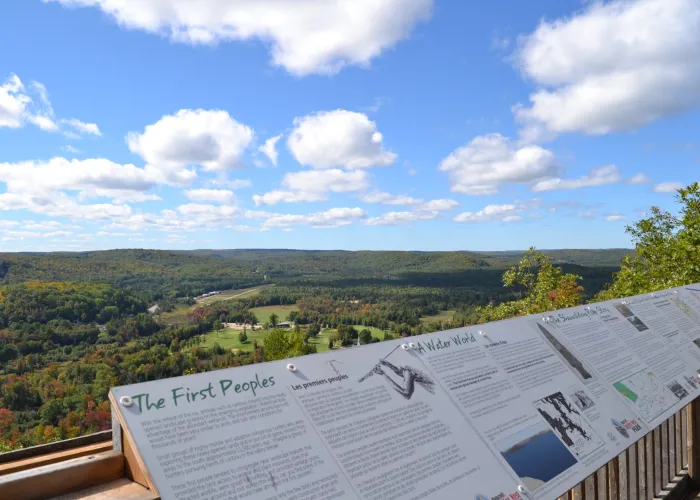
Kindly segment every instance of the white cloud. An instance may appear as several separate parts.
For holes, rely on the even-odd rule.
[[[77,148],[71,145],[65,145],[60,147],[60,149],[66,152],[74,154],[79,154],[80,152],[81,151]]]
[[[675,192],[685,186],[681,182],[663,182],[656,185],[653,190],[658,193],[668,193]]]
[[[499,134],[491,134],[484,136],[478,136],[467,144],[455,150],[439,164],[439,170],[447,172],[450,178],[452,191],[473,195],[488,195],[498,193],[500,185],[520,183],[531,183],[546,177],[556,175],[558,170],[553,153],[536,145],[515,149],[509,139]]]
[[[68,130],[65,130],[62,132],[65,137],[69,139],[78,140],[82,139],[82,137],[78,134],[72,131]]]
[[[55,114],[50,101],[46,87],[41,83],[33,81],[27,87],[16,74],[10,74],[9,78],[0,85],[0,127],[17,128],[21,127],[28,123],[32,124],[44,131],[51,132],[56,132],[61,129],[56,120]],[[91,133],[95,130],[99,131],[96,124],[87,124],[73,118],[72,120],[60,120],[61,123],[70,125],[74,123],[82,126],[86,129],[79,131]],[[80,136],[66,130],[65,134],[73,138],[80,138]]]
[[[511,222],[516,222],[522,220],[522,217],[517,215],[512,215],[514,216],[507,216],[503,217],[502,222],[508,223]]]
[[[9,228],[17,226],[19,224],[17,221],[7,220],[1,220],[0,218],[0,230],[5,230]]]
[[[326,211],[305,215],[294,215],[290,214],[273,216],[264,221],[263,228],[282,227],[289,227],[295,225],[309,225],[315,228],[323,228],[338,227],[348,225],[354,221],[364,219],[367,215],[365,211],[359,208],[333,208]]]
[[[320,201],[328,199],[328,193],[343,193],[361,191],[369,186],[367,173],[361,170],[349,171],[338,169],[317,170],[286,173],[281,184],[288,190],[276,190],[260,195],[252,196],[256,206],[265,205],[271,205],[282,202],[286,203]]]
[[[609,165],[593,169],[588,174],[576,179],[551,178],[542,180],[533,185],[531,189],[536,192],[557,190],[576,189],[587,187],[600,186],[619,182],[621,178],[618,168],[614,165]]]
[[[208,184],[215,186],[222,186],[234,190],[240,189],[247,188],[252,186],[252,181],[245,179],[213,179]]]
[[[606,221],[613,222],[625,220],[628,218],[624,216],[619,214],[611,214],[606,217]]]
[[[287,141],[288,148],[299,163],[318,169],[324,169],[336,167],[344,167],[350,169],[388,166],[394,162],[397,155],[383,149],[383,135],[377,131],[376,124],[364,114],[345,110],[336,110],[295,118],[295,127]]]
[[[142,134],[131,132],[127,137],[129,149],[143,158],[148,164],[165,173],[173,173],[179,178],[188,178],[186,167],[200,164],[206,171],[219,171],[241,167],[243,153],[253,140],[253,133],[252,129],[235,121],[226,111],[200,109],[196,110],[182,109],[174,115],[166,115],[154,124],[146,126]]]
[[[0,87],[0,127],[17,128],[21,127],[26,123],[30,123],[45,131],[53,132],[59,130],[54,120],[54,113],[49,100],[47,90],[43,84],[36,82],[32,82],[28,89],[16,74],[10,74],[9,78]]]
[[[103,159],[68,160],[64,158],[57,157],[46,161],[31,161],[15,163],[0,163],[0,182],[6,182],[8,193],[45,193],[60,190],[74,190],[81,191],[93,188],[144,191],[148,190],[158,182],[157,172],[146,169],[137,168],[133,165],[122,165]]]
[[[127,203],[140,203],[150,201],[162,201],[161,197],[152,193],[147,193],[142,191],[123,189],[84,188],[80,193],[78,197],[79,200],[90,198],[112,198],[112,203],[117,205]]]
[[[229,218],[241,216],[242,211],[239,207],[230,205],[220,205],[218,206],[206,204],[196,204],[190,203],[178,207],[178,211],[183,215],[188,216],[195,216],[203,220],[212,219]]]
[[[337,0],[330,2],[311,0],[280,1],[276,0],[197,0],[196,5],[190,0],[43,0],[57,2],[67,6],[98,7],[122,26],[166,36],[174,42],[209,45],[228,41],[259,40],[269,45],[273,63],[299,76],[313,73],[334,74],[347,65],[367,66],[372,60],[407,36],[417,23],[428,18],[431,12],[432,0]]]
[[[25,210],[50,216],[95,219],[131,217],[131,208],[127,203],[162,200],[159,196],[147,192],[153,187],[163,182],[161,173],[149,167],[139,169],[133,165],[120,165],[105,159],[88,159],[82,160],[57,157],[46,161],[30,161],[15,163],[0,163],[0,183],[5,183],[6,192],[0,194],[0,210]],[[112,198],[112,204],[81,204],[87,198]]]
[[[27,107],[31,102],[31,98],[24,93],[24,86],[17,75],[11,74],[7,80],[0,86],[0,127],[16,128],[21,127],[24,121],[24,117]]]
[[[571,17],[542,22],[532,34],[522,38],[516,56],[517,64],[525,76],[541,86],[530,98],[530,107],[515,106],[515,115],[525,126],[524,135],[530,139],[566,132],[582,132],[590,134],[603,134],[613,131],[635,129],[654,120],[689,109],[697,105],[700,98],[700,3],[695,0],[618,0],[609,2],[592,2],[589,7]]]
[[[418,210],[414,211],[392,212],[381,215],[383,216],[368,219],[365,223],[367,225],[397,225],[424,220],[431,220],[437,218],[439,215],[438,211],[429,211]]]
[[[449,199],[435,199],[437,200],[432,200],[422,205],[421,208],[422,210],[431,211],[447,211],[452,210],[459,206],[459,204],[457,201]]]
[[[186,197],[193,201],[210,202],[225,204],[230,204],[235,202],[236,198],[233,191],[227,190],[201,189],[192,189],[190,190],[185,190],[184,193]]]
[[[384,192],[375,192],[371,193],[368,193],[362,196],[361,200],[367,203],[378,203],[390,205],[415,205],[423,203],[423,200],[414,198],[407,195],[394,195]]]
[[[649,183],[653,180],[647,176],[643,173],[638,173],[632,177],[627,180],[628,185],[629,184],[642,184]]]
[[[226,228],[234,231],[241,232],[255,232],[259,231],[259,229],[255,227],[247,225],[229,225],[231,226],[226,226]]]
[[[267,156],[273,165],[277,166],[278,153],[276,149],[276,145],[282,136],[283,135],[277,135],[266,140],[263,145],[258,148],[258,150]]]
[[[484,222],[497,221],[510,222],[520,219],[516,214],[520,209],[516,204],[505,204],[499,205],[491,204],[486,206],[481,210],[477,212],[465,212],[458,215],[454,218],[454,221],[459,222]],[[513,217],[518,217],[517,219]]]
[[[55,122],[50,116],[38,115],[30,115],[26,117],[26,120],[31,123],[38,127],[42,130],[50,132],[56,132],[59,128]]]
[[[80,133],[89,135],[102,136],[102,133],[99,128],[97,124],[93,123],[89,123],[83,122],[77,119],[64,119],[60,122],[67,125],[72,128],[76,131]]]

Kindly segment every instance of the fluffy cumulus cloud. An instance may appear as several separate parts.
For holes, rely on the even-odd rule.
[[[273,63],[297,75],[315,73],[334,74],[347,64],[365,65],[408,35],[417,23],[429,17],[433,0],[337,0],[330,2],[311,0],[282,1],[276,0],[132,0],[43,0],[70,6],[98,7],[122,26],[166,36],[176,42],[195,44],[212,44],[233,40],[259,40],[269,44]]]
[[[700,3],[696,0],[618,0],[609,2],[591,2],[587,8],[571,17],[542,22],[534,32],[522,38],[516,54],[517,64],[527,78],[540,87],[531,95],[529,105],[515,107],[516,116],[524,125],[524,136],[529,139],[537,139],[548,135],[569,132],[582,132],[590,134],[603,134],[613,131],[635,129],[656,119],[686,110],[697,105],[700,100]]]
[[[263,228],[268,228],[279,227],[283,228],[298,225],[309,225],[315,228],[324,228],[339,227],[348,225],[355,221],[364,219],[368,216],[365,211],[356,207],[354,208],[334,208],[321,212],[311,214],[299,215],[294,214],[278,215],[271,216],[264,221]]]
[[[243,154],[253,140],[253,130],[247,126],[239,123],[230,116],[228,112],[219,110],[183,109],[172,115],[166,115],[155,123],[147,126],[143,133],[129,132],[127,139],[129,149],[140,156],[151,166],[166,173],[177,173],[176,177],[187,176],[186,171],[187,167],[197,165],[208,171],[219,171],[241,167]]]
[[[439,164],[439,170],[447,173],[450,179],[452,191],[472,195],[489,195],[498,193],[500,185],[520,183],[532,183],[544,178],[556,175],[559,170],[553,153],[541,147],[532,145],[519,148],[515,147],[509,139],[499,134],[491,134],[484,136],[478,136],[467,144],[455,150]]]
[[[276,148],[277,143],[280,139],[282,135],[278,135],[270,138],[265,141],[263,145],[257,149],[264,154],[271,162],[273,165],[277,166],[278,152]]]
[[[122,165],[103,159],[68,160],[64,158],[57,157],[44,162],[32,161],[13,163],[0,163],[0,182],[6,183],[8,193],[30,193],[41,194],[64,190],[79,191],[93,189],[106,189],[140,191],[146,191],[155,185],[158,181],[157,172],[149,169],[138,168],[133,165]]]
[[[675,193],[680,189],[684,187],[682,183],[678,182],[663,182],[656,185],[653,190],[658,193]]]
[[[301,202],[320,201],[328,199],[329,193],[345,193],[365,190],[369,185],[368,176],[364,170],[347,171],[340,169],[331,169],[327,170],[316,170],[286,173],[282,182],[283,190],[276,190],[260,195],[254,195],[253,199],[256,205],[272,205],[283,202],[288,203]]]
[[[491,222],[495,221],[508,222],[514,222],[523,219],[518,213],[522,210],[517,204],[505,204],[499,205],[491,204],[484,207],[483,209],[476,212],[464,212],[458,215],[453,220],[464,223],[473,222]]]
[[[599,186],[616,183],[622,179],[618,169],[615,165],[608,165],[596,169],[592,169],[587,175],[574,179],[550,178],[539,181],[532,186],[532,190],[537,192],[570,189]]]
[[[149,167],[141,168],[129,164],[125,165],[115,163],[105,159],[69,160],[65,158],[57,157],[46,161],[30,161],[15,163],[0,163],[0,181],[5,187],[5,192],[0,194],[0,210],[24,210],[49,216],[102,220],[112,218],[120,219],[132,215],[132,207],[127,203],[137,203],[160,200],[159,196],[147,191],[162,182],[161,173]],[[111,198],[111,203],[86,204],[85,201],[94,198]]]
[[[193,189],[189,190],[185,190],[184,193],[187,198],[193,201],[202,202],[212,202],[224,204],[230,204],[234,203],[236,199],[235,195],[232,190],[214,189]]]
[[[295,126],[286,143],[291,153],[299,163],[318,169],[343,167],[351,169],[387,166],[394,162],[397,155],[384,149],[382,134],[377,129],[376,124],[364,114],[345,110],[336,110],[295,118]]]

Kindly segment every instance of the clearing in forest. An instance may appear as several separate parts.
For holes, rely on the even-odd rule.
[[[420,320],[421,323],[426,324],[441,322],[445,323],[446,322],[451,322],[453,318],[457,311],[455,310],[446,310],[432,316],[421,317]]]

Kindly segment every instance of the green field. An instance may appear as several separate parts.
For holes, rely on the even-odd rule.
[[[238,350],[248,352],[253,351],[253,341],[257,340],[260,347],[262,347],[264,342],[264,338],[272,329],[248,330],[246,332],[248,339],[244,345],[240,343],[239,338],[240,330],[234,330],[226,328],[218,332],[211,332],[204,335],[205,341],[197,346],[201,348],[212,348],[215,343],[217,343],[226,350]],[[328,351],[328,336],[330,332],[328,330],[321,332],[317,338],[313,338],[308,341],[316,347],[318,352],[324,352]]]
[[[454,314],[456,314],[457,310],[448,310],[446,311],[441,311],[439,314],[420,318],[420,322],[424,324],[435,323],[439,321],[444,323],[445,322],[451,322],[453,318]]]
[[[256,287],[223,291],[218,295],[211,296],[198,301],[198,304],[208,304],[224,300],[229,300],[238,297],[252,297],[259,294],[261,290],[274,285],[262,285]]]
[[[258,295],[263,288],[274,286],[273,283],[269,285],[263,285],[256,287],[223,291],[221,294],[205,298],[191,306],[180,304],[171,312],[165,312],[161,314],[162,320],[168,324],[184,323],[186,319],[186,314],[202,305],[206,305],[225,300],[229,300],[237,298],[246,298]]]
[[[372,332],[372,336],[380,340],[384,340],[384,331],[376,327],[371,326],[357,325],[352,325],[358,332],[358,333],[364,329],[368,329]],[[322,333],[324,335],[329,335],[338,331],[335,329],[324,329]]]
[[[254,313],[260,324],[264,324],[268,322],[271,314],[275,313],[278,317],[278,321],[286,321],[290,311],[298,311],[299,309],[297,305],[279,305],[277,306],[264,306],[250,309],[250,311]]]

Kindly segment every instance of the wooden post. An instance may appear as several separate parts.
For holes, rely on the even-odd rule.
[[[688,476],[693,487],[700,488],[700,400],[697,399],[688,405],[687,420],[687,436],[688,458]]]

